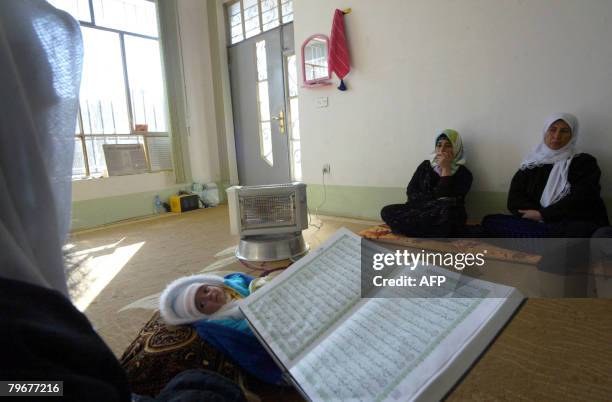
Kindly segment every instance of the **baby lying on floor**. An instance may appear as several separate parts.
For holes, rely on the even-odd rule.
[[[166,322],[173,325],[188,324],[204,319],[211,320],[225,320],[229,319],[240,320],[244,319],[238,308],[239,301],[250,294],[258,281],[247,275],[240,273],[233,273],[223,277],[211,274],[202,274],[179,278],[168,285],[160,297],[160,313]]]
[[[223,277],[210,274],[203,274],[180,278],[169,284],[160,296],[160,313],[165,322],[172,325],[192,324],[201,338],[231,358],[246,371],[263,381],[273,384],[283,384],[282,373],[252,332],[238,307],[241,300],[263,285],[265,280],[261,278],[255,279],[242,273],[233,273]]]

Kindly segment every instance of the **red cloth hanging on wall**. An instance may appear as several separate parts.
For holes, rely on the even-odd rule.
[[[343,80],[346,75],[350,72],[350,58],[345,34],[344,19],[344,12],[336,8],[333,20],[331,33],[330,44],[329,57],[330,71],[335,73],[341,81],[340,86],[337,88],[341,90],[347,90]]]

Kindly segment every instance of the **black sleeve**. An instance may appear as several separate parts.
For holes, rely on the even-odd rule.
[[[541,206],[538,201],[534,201],[527,192],[528,170],[519,170],[514,176],[511,182],[507,203],[507,209],[514,215],[521,217],[523,215],[518,212],[519,209],[526,209],[539,210]]]
[[[408,185],[406,192],[409,202],[419,202],[428,201],[434,198],[433,194],[425,190],[424,185],[425,177],[427,173],[428,169],[430,169],[429,161],[426,160],[419,165]]]
[[[0,380],[13,381],[18,380],[29,381],[44,380],[63,381],[63,401],[72,401],[76,402],[89,401],[100,402],[131,401],[131,396],[126,376],[112,352],[94,330],[85,316],[75,308],[69,300],[59,292],[28,284],[24,282],[0,278],[0,344],[2,348],[0,363]]]
[[[471,172],[463,166],[460,166],[454,175],[440,177],[438,184],[435,188],[433,196],[434,198],[447,197],[457,197],[464,198],[470,189],[473,179]]]
[[[568,175],[568,180],[571,186],[570,193],[559,201],[547,207],[539,210],[545,222],[551,222],[558,221],[564,218],[570,218],[584,215],[583,209],[593,205],[592,201],[599,199],[600,189],[600,184],[599,184],[601,173],[596,160],[593,156],[586,154],[581,154],[573,159]]]

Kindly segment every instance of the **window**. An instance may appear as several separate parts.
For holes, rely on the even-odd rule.
[[[263,31],[266,31],[275,27],[279,26],[280,21],[278,13],[278,2],[275,0],[261,0],[261,15]]]
[[[293,1],[291,0],[282,0],[281,3],[282,15],[282,19],[283,23],[287,23],[293,21]]]
[[[289,119],[290,123],[289,134],[289,145],[291,169],[292,181],[302,181],[301,156],[300,136],[299,125],[298,94],[297,59],[294,54],[285,57],[287,76],[287,90],[289,105]]]
[[[158,36],[156,4],[149,0],[48,0],[53,5],[68,12],[80,21],[83,38],[84,54],[83,72],[80,93],[80,105],[76,128],[73,178],[98,177],[106,174],[106,162],[103,150],[104,144],[141,144],[145,149],[148,171],[172,170],[171,147],[166,112],[166,104]]]
[[[267,56],[265,39],[255,43],[256,51],[257,81],[257,92],[260,141],[260,156],[271,166],[273,166],[273,151],[271,133],[271,123],[269,99],[267,69]]]
[[[293,0],[238,0],[227,5],[226,10],[230,43],[234,44],[286,23],[293,21]]]
[[[76,19],[80,21],[91,22],[91,16],[89,6],[89,0],[48,0],[48,2],[58,9],[62,9],[70,14]]]
[[[140,0],[93,0],[93,11],[97,25],[127,32],[139,33],[145,35],[158,37],[156,7],[154,1]]]
[[[81,27],[84,50],[84,58],[82,80],[80,94],[80,106],[83,123],[83,133],[88,134],[109,134],[130,133],[127,99],[125,90],[120,38],[117,33],[100,30],[92,28]]]

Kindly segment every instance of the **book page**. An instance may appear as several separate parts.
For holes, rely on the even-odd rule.
[[[431,290],[415,287],[386,288],[372,294],[388,297],[368,299],[339,326],[289,370],[309,399],[325,401],[404,401],[418,399],[419,395],[427,394],[426,400],[442,398],[482,351],[514,310],[522,298],[512,301],[515,289],[472,278],[436,266],[420,266],[418,271],[424,275],[445,275],[447,281],[435,290],[440,297],[422,297]],[[505,304],[514,304],[510,308],[495,316]],[[470,353],[462,353],[469,344]]]
[[[299,261],[265,287],[247,298],[241,309],[260,338],[287,369],[304,394],[313,401],[403,401],[419,399],[422,394],[426,400],[442,398],[493,338],[519,304],[522,296],[517,301],[509,302],[511,296],[516,293],[515,289],[486,282],[433,266],[421,267],[423,274],[444,274],[448,280],[436,291],[437,297],[423,297],[423,288],[382,289],[368,294],[391,297],[383,298],[361,299],[361,238],[343,228],[321,247]]]
[[[440,343],[451,331],[485,299],[456,298],[452,299],[415,299],[371,299],[365,304],[347,321],[299,362],[290,372],[312,399],[330,401],[373,401],[385,399]],[[397,392],[391,396],[401,400],[406,400],[406,395]]]
[[[275,355],[286,367],[290,367],[299,356],[305,352],[326,332],[339,323],[344,316],[360,302],[360,238],[345,229],[336,233],[327,243],[300,260],[265,287],[259,290],[249,297],[241,307],[250,323],[273,351]]]

